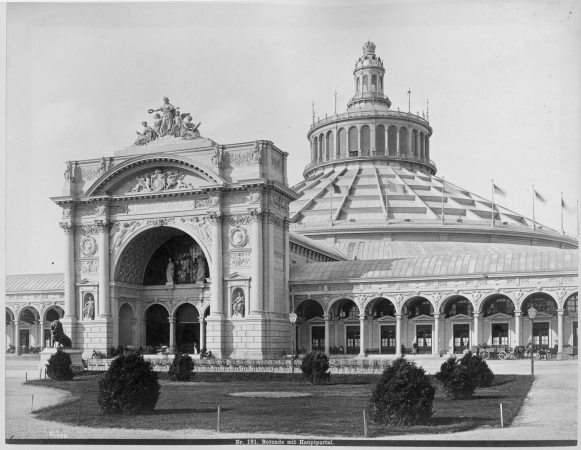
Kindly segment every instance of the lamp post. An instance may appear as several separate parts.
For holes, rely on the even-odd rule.
[[[292,367],[292,371],[294,374],[294,366],[295,350],[295,346],[294,342],[295,338],[294,325],[297,319],[297,315],[293,312],[292,311],[289,315],[289,319],[291,324],[291,349]]]
[[[534,330],[533,332],[534,326],[534,320],[538,311],[535,308],[531,306],[528,311],[528,313],[531,323],[531,376],[535,377],[534,376]]]

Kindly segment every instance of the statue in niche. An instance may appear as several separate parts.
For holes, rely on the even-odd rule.
[[[168,97],[163,96],[163,104],[160,108],[156,109],[149,109],[147,113],[161,112],[163,116],[160,121],[159,134],[160,136],[164,136],[171,133],[173,129],[174,123],[174,118],[176,114],[176,109],[179,109],[179,107],[174,107],[169,101]],[[155,117],[160,115],[157,113]]]
[[[72,163],[69,161],[67,161],[66,164],[66,168],[64,174],[65,181],[72,182],[74,182],[74,175]]]
[[[166,270],[166,276],[167,284],[174,284],[174,274],[175,266],[173,262],[171,256],[168,260],[168,264]]]
[[[64,332],[63,326],[61,322],[57,319],[52,322],[50,327],[51,339],[53,346],[54,347],[72,348],[72,342],[70,338]]]
[[[205,275],[205,262],[203,256],[201,256],[201,255],[197,257],[197,262],[196,281],[204,281]]]
[[[158,138],[157,132],[153,128],[149,127],[146,121],[142,121],[142,125],[144,128],[142,133],[136,132],[138,137],[132,146],[138,146],[145,145],[154,140]]]
[[[87,294],[85,297],[85,303],[83,309],[83,319],[90,320],[94,320],[94,309],[95,305],[94,302],[94,298],[92,294]]]
[[[191,140],[199,138],[200,136],[198,129],[201,123],[200,121],[197,125],[193,125],[191,115],[188,115],[186,121],[183,121],[181,135],[183,140]]]
[[[233,309],[234,314],[237,315],[244,317],[245,301],[243,291],[239,289],[238,289],[234,292],[236,293],[237,291],[237,296],[233,301],[232,303]]]

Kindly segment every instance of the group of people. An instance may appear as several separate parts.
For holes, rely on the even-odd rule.
[[[166,270],[167,283],[174,283],[176,273],[177,271],[177,281],[179,284],[192,283],[204,280],[206,272],[205,261],[202,255],[192,258],[189,254],[185,254],[179,257],[178,257],[175,263],[172,258],[168,258],[168,264]]]
[[[180,113],[179,108],[172,105],[167,97],[163,97],[163,104],[160,108],[147,110],[150,114],[155,113],[153,127],[149,126],[146,121],[142,122],[144,128],[142,133],[137,132],[138,136],[134,144],[136,146],[145,145],[159,137],[168,136],[180,137],[184,140],[192,140],[200,137],[198,130],[200,123],[196,125],[192,122],[192,116],[188,113]]]

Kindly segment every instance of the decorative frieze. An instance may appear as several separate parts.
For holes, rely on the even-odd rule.
[[[227,165],[231,167],[236,166],[244,166],[244,165],[248,166],[254,164],[253,159],[252,152],[248,151],[245,152],[233,153],[224,150],[223,155],[223,162]]]
[[[84,236],[90,235],[94,235],[99,233],[99,227],[95,225],[81,225],[83,226],[79,226],[75,227],[77,233],[78,233]]]
[[[284,271],[284,260],[283,255],[275,254],[274,257],[274,270],[280,271]]]
[[[223,256],[223,267],[243,267],[251,265],[251,252],[224,252],[222,256]]]
[[[237,215],[228,216],[227,220],[227,224],[235,226],[240,225],[247,225],[252,223],[252,219],[251,215],[247,214],[235,214]]]
[[[271,160],[272,168],[276,171],[282,174],[283,170],[282,159],[273,153],[271,155]]]
[[[210,220],[214,220],[209,217],[195,217],[191,218],[180,218],[181,222],[187,225],[192,228],[195,234],[201,238],[203,242],[210,243],[212,240],[212,233],[210,227],[211,225]]]
[[[208,197],[208,199],[197,200],[193,200],[192,203],[192,205],[193,209],[206,208],[211,206],[211,201]]]
[[[98,260],[87,260],[85,261],[77,261],[75,264],[75,268],[76,272],[83,274],[99,273],[99,264]]]
[[[293,292],[312,291],[323,291],[325,286],[321,285],[291,285],[289,289]]]
[[[223,204],[227,206],[238,205],[247,203],[247,196],[235,195],[231,196],[225,196],[223,199]]]
[[[175,223],[175,218],[171,217],[173,218],[165,218],[149,219],[145,222],[147,225],[162,226],[168,226],[166,225]]]
[[[111,228],[110,249],[111,254],[120,248],[126,238],[141,226],[142,222],[138,221],[133,221],[129,222],[115,222]]]
[[[165,173],[161,168],[157,168],[153,173],[142,174],[136,178],[137,183],[127,194],[153,192],[161,192],[170,190],[193,189],[193,184],[184,182],[185,175],[178,172],[166,171]]]

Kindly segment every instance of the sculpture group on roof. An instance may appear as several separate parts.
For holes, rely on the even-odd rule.
[[[141,122],[144,128],[142,132],[137,132],[138,136],[133,146],[138,146],[145,145],[159,137],[170,136],[178,138],[180,137],[184,140],[191,140],[201,137],[198,129],[201,123],[196,124],[192,123],[193,117],[188,113],[180,113],[180,108],[172,105],[169,101],[168,97],[163,97],[163,105],[157,109],[149,109],[147,113],[151,114],[155,113],[153,117],[154,119],[153,127],[149,126],[146,121]]]

